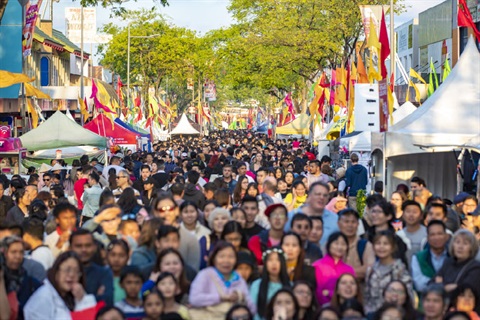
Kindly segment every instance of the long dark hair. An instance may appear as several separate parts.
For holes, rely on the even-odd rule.
[[[280,294],[285,293],[289,294],[293,300],[294,302],[295,307],[295,311],[294,315],[292,319],[294,320],[298,320],[299,306],[298,301],[292,291],[288,288],[283,288],[278,291],[275,294],[271,299],[268,305],[266,312],[266,317],[264,317],[268,320],[272,320],[274,315],[274,307],[275,301]]]
[[[310,305],[307,309],[303,318],[304,319],[314,319],[314,316],[319,307],[318,301],[316,295],[315,289],[313,287],[308,281],[302,280],[297,280],[299,281],[295,281],[295,282],[292,289],[294,291],[296,287],[300,285],[304,285],[307,286],[311,294],[312,299]]]
[[[221,240],[225,240],[225,237],[230,234],[235,233],[239,233],[241,236],[241,245],[240,243],[241,248],[247,248],[247,242],[242,226],[237,221],[231,220],[226,223],[220,237]]]
[[[79,267],[80,273],[79,282],[85,289],[85,284],[84,269],[82,264],[78,256],[75,252],[71,251],[66,251],[58,256],[53,265],[48,271],[47,278],[52,285],[59,294],[63,301],[70,311],[73,311],[75,308],[75,299],[72,293],[68,291],[63,297],[60,293],[58,285],[56,280],[56,276],[60,271],[60,266],[67,260],[71,258],[75,259]]]
[[[258,296],[257,303],[257,311],[260,317],[265,317],[267,302],[270,279],[269,273],[267,269],[267,263],[272,254],[277,253],[280,263],[280,269],[279,280],[283,287],[290,287],[290,281],[288,276],[286,263],[283,251],[281,249],[265,250],[263,259],[264,265],[263,271],[261,277]]]
[[[284,233],[281,239],[280,243],[280,247],[282,247],[285,237],[289,236],[293,236],[297,238],[300,248],[300,254],[297,260],[297,262],[294,271],[293,281],[297,280],[302,279],[304,263],[304,257],[305,253],[304,250],[300,236],[296,233],[292,231],[291,231]]]
[[[179,259],[182,265],[183,270],[179,278],[180,279],[177,279],[179,286],[181,290],[181,294],[189,293],[190,283],[187,279],[186,275],[185,266],[184,260],[182,256],[177,250],[172,248],[168,248],[161,251],[158,256],[153,270],[155,272],[161,272],[160,267],[161,261],[162,263],[163,258],[169,254],[176,254]]]
[[[248,312],[248,320],[252,320],[253,318],[253,316],[250,310],[247,306],[240,304],[236,304],[230,308],[225,317],[226,320],[232,320],[233,318],[233,313],[238,310],[243,309]]]
[[[241,188],[242,183],[244,180],[248,180],[247,176],[243,175],[238,177],[238,180],[233,192],[233,199],[234,203],[240,203],[240,202],[242,198],[242,186]],[[247,193],[248,187],[248,185],[246,191],[245,189],[245,194]]]
[[[392,280],[384,289],[383,293],[383,297],[385,297],[385,294],[388,289],[391,285],[393,283],[399,283],[403,288],[405,292],[405,297],[406,295],[405,302],[401,306],[405,312],[405,319],[416,319],[417,314],[414,308],[413,307],[412,298],[409,293],[408,289],[406,285],[403,281],[397,280]]]
[[[122,193],[117,202],[117,206],[118,204],[122,209],[125,214],[131,213],[133,212],[135,207],[139,205],[136,198],[134,189],[132,188],[126,188]]]

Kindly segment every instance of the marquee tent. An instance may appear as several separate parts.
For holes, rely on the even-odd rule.
[[[181,118],[177,125],[170,133],[170,135],[181,135],[179,134],[188,135],[198,135],[201,133],[195,129],[190,123],[187,118],[187,117],[184,112],[184,114],[182,114]]]
[[[387,133],[372,133],[372,151],[384,160],[375,159],[382,171],[388,166],[388,174],[382,173],[388,183],[386,190],[388,195],[398,183],[405,183],[413,176],[418,175],[425,179],[431,192],[447,197],[453,197],[456,192],[456,157],[452,151],[474,139],[480,131],[480,55],[473,39],[470,39],[459,60],[445,81],[423,105],[402,120],[392,126]]]
[[[20,137],[23,145],[27,150],[32,151],[78,146],[92,146],[102,148],[107,148],[107,142],[105,138],[90,131],[83,128],[60,111],[56,111],[53,115],[35,129],[28,132]]]
[[[141,132],[135,129],[130,125],[121,120],[119,119],[121,118],[117,118],[116,117],[115,122],[124,128],[137,134],[143,137],[150,139],[150,134]]]
[[[344,147],[350,152],[371,151],[371,132],[367,131],[362,132],[358,131],[355,131],[351,133],[344,136],[340,138],[340,148]]]
[[[389,126],[394,126],[392,125],[396,124],[412,113],[418,108],[409,101],[407,101],[395,110],[392,115],[393,120],[393,124],[389,118]]]
[[[140,138],[140,135],[129,130],[114,122],[112,127],[112,122],[104,114],[100,114],[95,118],[91,120],[91,121],[84,125],[84,128],[96,133],[102,136],[113,140],[114,143],[118,145],[137,145],[137,139]]]
[[[301,135],[305,137],[308,137],[310,133],[309,124],[310,117],[306,114],[300,114],[297,118],[285,125],[276,127],[276,135]]]

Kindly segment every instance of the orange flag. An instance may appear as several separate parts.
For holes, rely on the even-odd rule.
[[[358,52],[357,54],[357,67],[358,79],[358,83],[362,84],[366,84],[369,83],[368,76],[365,66],[363,62],[362,58]]]

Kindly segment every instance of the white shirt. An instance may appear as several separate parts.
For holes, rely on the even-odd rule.
[[[30,258],[42,264],[45,269],[46,270],[50,269],[53,265],[55,259],[50,248],[49,247],[44,245],[45,246],[40,246],[30,252]]]
[[[68,241],[64,243],[62,247],[59,250],[56,245],[59,239],[60,239],[60,235],[58,234],[57,230],[56,230],[51,233],[45,237],[44,243],[49,247],[52,253],[55,258],[62,253],[69,250],[69,243]]]

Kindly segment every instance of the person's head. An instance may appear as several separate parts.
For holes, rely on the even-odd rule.
[[[352,153],[350,157],[351,162],[354,164],[358,163],[359,159],[359,158],[358,154],[354,153]]]
[[[373,247],[376,257],[381,260],[384,259],[386,260],[392,257],[397,248],[395,239],[394,234],[390,231],[386,230],[384,231],[377,232],[373,238]]]
[[[239,223],[242,228],[244,228],[246,223],[246,214],[244,210],[240,207],[235,207],[230,210],[231,218],[233,220]]]
[[[312,228],[309,234],[308,240],[313,243],[319,243],[323,235],[323,218],[320,216],[311,216],[310,218],[312,222]]]
[[[223,275],[229,277],[234,269],[236,264],[237,256],[236,250],[233,245],[225,241],[219,240],[215,245],[209,257],[209,266],[213,266],[219,272]]]
[[[227,188],[220,188],[215,192],[214,199],[216,200],[220,207],[227,208],[230,206],[231,198],[229,191]]]
[[[256,181],[258,185],[263,185],[263,183],[265,179],[268,175],[268,171],[267,168],[263,167],[260,167],[256,172]],[[258,158],[258,155],[257,156]]]
[[[215,191],[217,190],[217,186],[212,182],[207,182],[203,187],[203,191],[204,195],[207,200],[213,200]]]
[[[237,170],[237,174],[240,176],[241,176],[245,175],[247,170],[247,166],[246,166],[245,162],[241,161],[239,161],[236,166]]]
[[[392,204],[383,199],[382,200],[373,205],[370,211],[372,225],[377,229],[387,229],[391,221],[394,217],[394,208]]]
[[[100,176],[94,171],[92,171],[88,176],[88,182],[89,186],[93,186],[98,184],[100,180]]]
[[[185,226],[186,226],[190,228],[194,228],[197,222],[198,216],[199,214],[197,205],[192,201],[184,201],[180,206],[180,217]]]
[[[158,291],[162,293],[163,296],[166,301],[170,300],[174,300],[176,295],[179,288],[178,283],[173,273],[167,272],[162,272],[157,279],[156,283],[156,287]]]
[[[340,315],[337,309],[332,307],[333,306],[328,306],[320,309],[315,316],[314,319],[319,320],[327,319],[330,320],[340,320]]]
[[[142,224],[142,227],[140,235],[138,242],[138,246],[144,246],[150,249],[154,248],[155,247],[155,243],[157,230],[163,223],[163,221],[159,218],[154,217],[146,221]]]
[[[392,304],[386,303],[377,311],[376,315],[375,320],[403,320],[405,316],[405,311],[402,307],[395,304]]]
[[[218,207],[220,208],[215,208],[210,214],[208,220],[208,222],[209,226],[213,233],[217,234],[219,236],[222,232],[225,225],[231,218],[230,216],[230,212],[226,209],[222,208]]]
[[[356,277],[348,273],[343,273],[338,279],[336,283],[334,293],[332,299],[332,306],[338,308],[345,300],[354,298],[361,302],[362,302],[362,291],[359,283]]]
[[[55,206],[53,210],[53,214],[56,223],[62,232],[68,231],[69,232],[75,229],[76,221],[76,215],[77,211],[76,207],[67,202],[61,202]]]
[[[236,272],[248,283],[252,280],[252,276],[256,267],[256,261],[254,257],[250,254],[250,252],[241,251],[237,253],[237,263],[235,267]]]
[[[53,174],[49,172],[45,172],[47,173],[44,173],[42,179],[43,177],[43,181],[45,185],[45,186],[50,187],[50,186],[53,182]]]
[[[427,228],[427,240],[429,245],[433,250],[437,251],[441,251],[445,250],[446,245],[449,239],[449,235],[448,235],[446,226],[444,222],[440,220],[433,220],[428,223]]]
[[[127,298],[133,299],[137,299],[141,290],[143,282],[143,278],[142,274],[140,270],[137,266],[125,266],[122,270],[120,276],[120,286],[125,292]]]
[[[250,310],[247,306],[238,304],[236,304],[231,307],[225,316],[225,320],[253,320],[253,316]]]
[[[320,162],[318,160],[314,160],[309,163],[309,169],[311,174],[316,174],[320,172]]]
[[[180,246],[180,234],[177,228],[170,225],[161,225],[158,229],[156,235],[156,239],[155,243],[156,251],[159,252],[163,251],[163,250],[172,248],[178,250]]]
[[[282,312],[285,318],[289,320],[292,319],[297,319],[299,309],[299,305],[297,300],[293,292],[288,288],[282,288],[276,292],[269,302],[266,312],[266,319],[274,319],[274,313]]]
[[[123,268],[127,265],[129,258],[130,249],[126,241],[122,239],[114,239],[107,247],[107,255],[106,259],[109,266],[113,273],[118,276]]]
[[[298,180],[293,182],[292,187],[295,191],[298,197],[299,196],[303,196],[306,194],[306,190],[307,190],[305,185],[302,181]]]
[[[405,221],[407,227],[410,226],[415,226],[420,225],[423,220],[423,214],[422,209],[419,203],[415,201],[411,200],[406,200],[402,205],[403,216],[402,216],[404,221]]]
[[[473,259],[477,255],[479,248],[479,244],[474,234],[466,229],[458,229],[454,234],[450,242],[449,247],[449,252],[450,256],[459,261],[463,261]]]
[[[95,317],[95,320],[123,320],[125,319],[125,315],[122,310],[121,311],[118,307],[112,306],[104,306],[104,307],[100,309],[97,313]]]
[[[232,167],[230,164],[226,164],[226,166],[225,164],[222,170],[223,177],[229,179],[232,177],[233,168]]]
[[[461,311],[450,311],[444,316],[443,320],[471,320],[471,318],[469,314],[465,312]]]
[[[312,286],[308,281],[300,280],[294,282],[292,290],[298,302],[300,309],[306,309],[305,319],[309,319],[314,314],[318,307],[318,302],[315,295],[315,291]]]
[[[35,244],[37,245],[42,244],[44,236],[44,226],[43,221],[37,218],[26,218],[22,224],[23,232],[23,240],[27,246],[32,246]]]
[[[13,235],[3,238],[0,242],[0,249],[3,254],[5,261],[4,260],[5,265],[8,269],[16,271],[20,269],[22,265],[24,258],[25,245],[21,237]]]
[[[185,185],[184,183],[176,182],[171,185],[170,190],[171,194],[175,197],[178,197],[183,198],[185,190]]]
[[[138,243],[140,236],[140,229],[139,224],[134,220],[128,219],[126,220],[122,220],[118,228],[120,234],[124,237],[129,237],[135,241],[137,243]]]
[[[342,233],[340,232],[333,232],[329,237],[326,246],[326,250],[327,254],[334,258],[336,260],[340,260],[344,258],[345,258],[348,253],[348,240],[346,236]]]
[[[477,305],[479,298],[476,292],[475,288],[473,284],[465,283],[461,283],[455,288],[451,294],[451,298],[450,307],[457,311],[461,311],[469,313],[473,311]]]
[[[80,259],[81,263],[85,265],[90,263],[96,252],[97,248],[93,235],[87,230],[83,229],[79,229],[72,232],[70,236],[70,250],[76,253]]]
[[[151,169],[149,165],[142,165],[140,169],[140,172],[142,181],[145,181],[149,176],[150,178],[151,173]]]
[[[110,235],[112,236],[117,235],[120,223],[122,222],[121,218],[122,210],[119,206],[114,204],[115,205],[108,205],[100,208],[98,214],[101,214],[109,218],[101,221],[100,226],[102,227],[103,231],[106,235]]]
[[[307,201],[309,205],[310,205],[314,212],[318,211],[323,212],[324,209],[328,202],[329,196],[329,189],[328,185],[321,182],[314,182],[310,187],[308,196]]]
[[[462,208],[462,212],[466,215],[471,213],[476,209],[478,205],[478,201],[476,197],[472,195],[468,195],[463,202]]]
[[[180,287],[182,293],[187,292],[189,284],[186,278],[185,268],[185,264],[182,256],[176,249],[171,248],[163,250],[159,253],[154,268],[154,272],[161,272],[159,273],[167,272],[172,273],[179,284],[179,289]]]
[[[357,211],[353,209],[345,209],[338,212],[338,225],[339,229],[347,238],[351,239],[356,237],[359,224],[360,217]]]
[[[177,223],[177,219],[179,214],[179,209],[177,205],[172,196],[167,193],[160,193],[154,201],[152,205],[152,212],[153,216],[157,217],[162,219],[164,223],[170,225],[174,225]]]
[[[284,204],[278,204],[272,204],[268,206],[265,210],[265,214],[270,222],[271,230],[277,231],[281,231],[283,230],[288,219],[288,211]]]
[[[426,189],[426,184],[424,180],[422,178],[415,176],[410,181],[410,188],[412,191],[423,190],[425,187]]]
[[[115,204],[115,198],[111,190],[107,189],[104,189],[101,194],[100,197],[99,203],[99,207],[101,207],[105,205]]]
[[[18,205],[21,205],[27,207],[30,205],[31,201],[31,200],[25,188],[17,188],[15,192],[15,198],[17,202]]]
[[[148,319],[161,319],[165,307],[164,304],[164,299],[161,293],[156,290],[152,291],[147,291],[143,296],[143,306],[145,314]]]
[[[246,195],[250,196],[251,197],[255,197],[259,195],[258,187],[257,183],[253,182],[251,183],[249,183],[248,187],[247,185],[247,190]]]
[[[435,284],[428,285],[424,291],[421,298],[424,314],[426,319],[442,319],[447,307],[448,296],[442,284]]]
[[[402,191],[394,191],[391,196],[390,201],[395,207],[396,210],[401,210],[403,202],[407,200],[407,198],[406,194]]]
[[[430,221],[435,220],[439,220],[445,222],[446,223],[448,210],[445,204],[441,203],[436,203],[432,202],[427,206],[426,211],[425,224],[428,224]]]
[[[249,196],[245,196],[242,200],[241,208],[245,211],[246,217],[246,224],[248,225],[254,223],[255,219],[259,212],[259,207],[257,199],[254,197]]]
[[[303,251],[302,242],[300,237],[297,233],[291,232],[286,232],[282,237],[280,244],[280,246],[285,253],[288,262],[294,262],[298,263],[303,260],[303,255],[304,255]]]
[[[291,221],[291,230],[301,236],[302,242],[303,242],[307,241],[310,233],[312,229],[312,221],[309,216],[306,215],[302,213],[299,213],[294,215]]]
[[[395,305],[404,307],[410,302],[410,298],[408,294],[408,290],[405,284],[401,281],[397,280],[393,280],[385,287],[383,293],[384,301],[387,303],[395,304]]]
[[[52,266],[47,273],[47,278],[62,298],[69,308],[72,311],[75,305],[75,300],[72,292],[77,284],[83,285],[81,286],[85,288],[85,275],[83,266],[77,254],[71,251],[67,251],[60,254],[57,258]]]
[[[246,246],[246,240],[243,235],[243,229],[240,223],[236,221],[228,221],[225,225],[221,234],[220,239],[230,243],[234,246],[237,251],[238,252],[242,247],[245,248]]]

